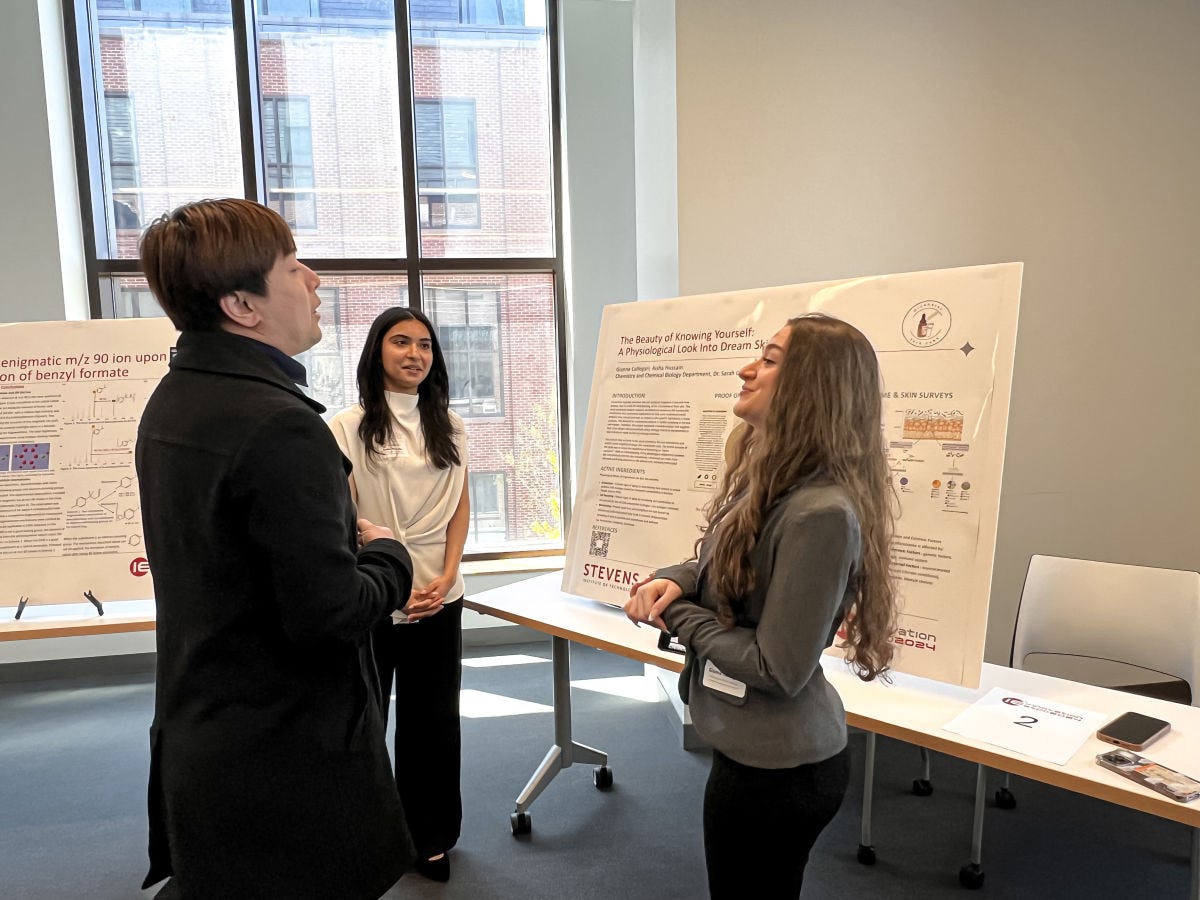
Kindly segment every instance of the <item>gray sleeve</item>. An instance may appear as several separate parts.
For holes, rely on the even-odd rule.
[[[785,516],[771,539],[769,571],[755,573],[761,589],[765,584],[763,612],[757,627],[723,628],[712,611],[693,604],[673,604],[664,612],[664,622],[699,657],[709,659],[725,674],[759,690],[795,697],[809,681],[827,644],[832,624],[841,612],[848,581],[859,554],[860,539],[857,521],[850,509],[836,506]]]
[[[654,577],[667,579],[679,585],[683,593],[683,598],[688,599],[692,598],[697,594],[699,568],[696,559],[676,565],[662,568],[655,570]]]

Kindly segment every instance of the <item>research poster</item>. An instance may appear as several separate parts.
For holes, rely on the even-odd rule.
[[[981,670],[994,551],[1022,271],[1020,262],[850,279],[608,306],[603,315],[562,588],[569,593],[619,605],[637,580],[659,567],[690,558],[703,521],[702,512],[721,476],[726,439],[737,421],[730,410],[740,389],[738,370],[761,353],[761,348],[789,317],[808,312],[828,313],[859,327],[877,350],[884,382],[884,433],[899,507],[891,559],[902,604],[896,670],[975,688]]]
[[[151,392],[165,373],[177,334],[168,319],[167,318],[0,324],[0,560],[2,605],[70,603],[86,602],[85,591],[100,601],[150,598],[154,594],[143,545],[138,485],[134,465],[134,446],[138,421]]]

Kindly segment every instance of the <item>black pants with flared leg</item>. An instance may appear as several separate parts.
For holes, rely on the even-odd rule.
[[[460,786],[461,752],[460,700],[462,647],[462,600],[447,604],[437,614],[414,623],[397,625],[386,622],[374,630],[374,649],[381,690],[385,723],[388,715],[389,698],[394,676],[396,719],[394,751],[396,779],[407,822],[418,854],[426,859],[453,848],[460,834],[462,811]]]
[[[715,900],[752,896],[766,900],[790,900],[799,896],[809,855],[818,836],[834,817],[847,790],[850,764],[848,748],[821,762],[785,769],[763,769],[742,765],[715,750],[704,797],[703,821],[706,863],[711,897]]]

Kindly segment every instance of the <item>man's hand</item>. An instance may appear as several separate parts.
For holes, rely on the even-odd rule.
[[[387,527],[374,524],[365,518],[359,518],[357,521],[358,539],[358,546],[361,547],[374,540],[385,538],[394,538],[393,532]]]

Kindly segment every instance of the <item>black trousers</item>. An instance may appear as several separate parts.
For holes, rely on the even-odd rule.
[[[381,689],[384,721],[387,717],[393,677],[396,685],[395,776],[406,818],[418,855],[428,859],[454,847],[460,834],[462,814],[460,783],[461,759],[461,735],[459,697],[461,685],[462,625],[462,600],[446,604],[438,614],[414,623],[395,625],[388,621],[374,629],[374,651]]]
[[[703,817],[705,850],[710,896],[715,899],[754,897],[763,900],[792,900],[800,895],[805,867],[816,838],[834,817],[847,790],[850,765],[848,748],[821,762],[785,769],[763,769],[742,765],[715,750],[704,797]]]

